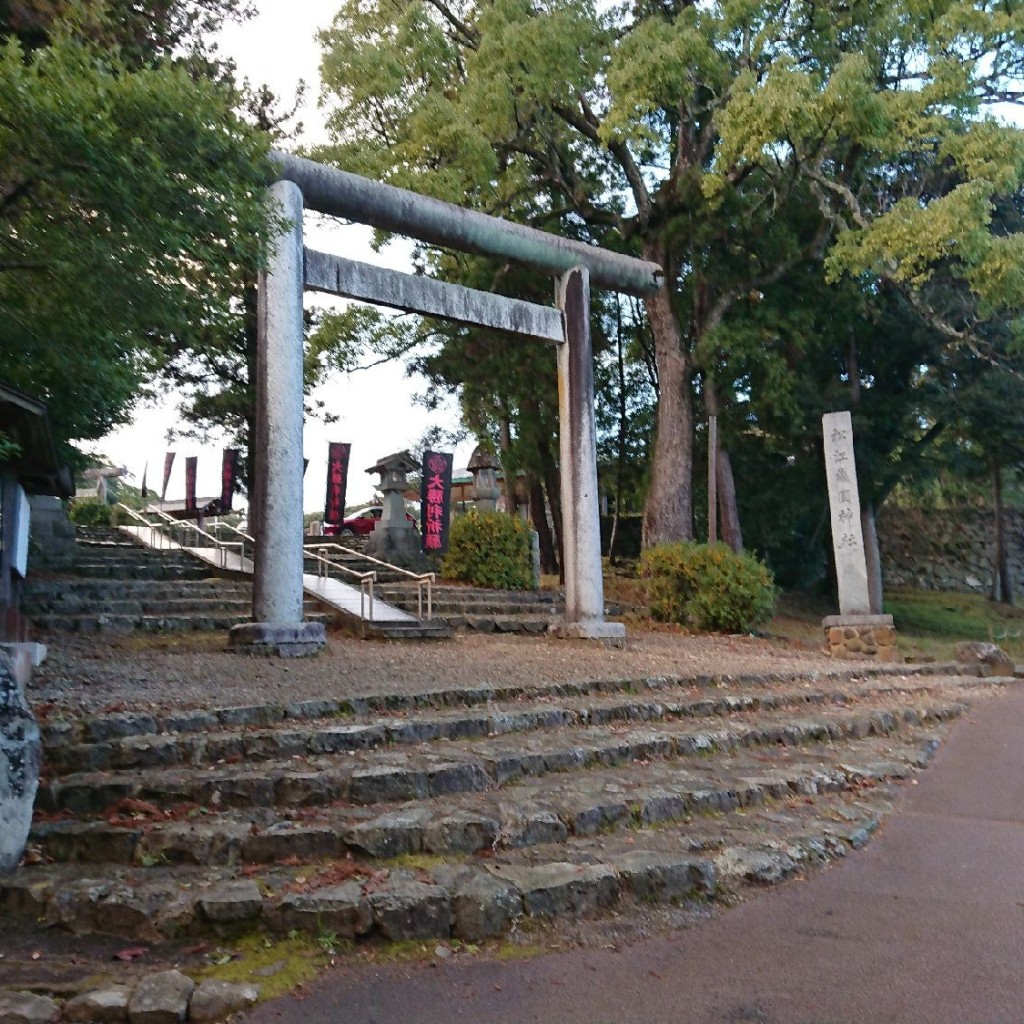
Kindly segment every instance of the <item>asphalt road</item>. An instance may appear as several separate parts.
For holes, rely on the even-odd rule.
[[[699,927],[613,951],[580,951],[509,964],[464,958],[438,966],[343,969],[322,978],[300,1002],[289,996],[265,1004],[245,1017],[247,1024],[448,1024],[459,1021],[528,1024],[840,1024],[1020,1024],[1024,1019],[1024,684],[1016,691],[987,702],[959,724],[917,785],[905,785],[893,816],[869,846],[808,880],[788,883]]]

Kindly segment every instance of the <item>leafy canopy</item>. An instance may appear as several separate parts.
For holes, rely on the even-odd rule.
[[[238,314],[232,301],[239,272],[257,266],[268,225],[263,199],[267,141],[234,114],[235,93],[212,80],[192,77],[184,66],[169,64],[132,69],[115,50],[106,53],[59,25],[49,43],[28,51],[12,36],[0,49],[0,274],[0,378],[49,401],[55,431],[62,441],[98,438],[126,418],[147,377],[159,366],[167,339],[201,339],[204,334],[229,330]]]

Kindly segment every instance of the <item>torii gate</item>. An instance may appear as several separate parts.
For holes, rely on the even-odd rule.
[[[260,272],[256,439],[258,517],[252,622],[231,629],[231,646],[295,655],[315,652],[325,644],[324,625],[303,621],[302,569],[303,290],[316,290],[421,314],[504,331],[556,344],[559,393],[561,490],[566,601],[561,636],[614,640],[625,636],[624,625],[604,621],[597,477],[592,345],[590,330],[590,283],[637,296],[657,290],[662,272],[658,265],[542,232],[287,154],[274,153],[279,179],[267,191],[286,222],[264,271]],[[303,207],[456,250],[510,259],[559,274],[554,308],[389,270],[304,248],[302,230]]]

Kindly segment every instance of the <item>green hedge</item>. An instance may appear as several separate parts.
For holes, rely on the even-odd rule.
[[[654,547],[642,553],[638,575],[646,581],[647,602],[652,618],[679,623],[699,630],[736,633],[748,632],[755,626],[768,620],[773,613],[775,592],[772,574],[764,564],[748,553],[736,554],[724,544],[709,545],[683,542]]]
[[[73,499],[68,506],[68,517],[74,523],[85,526],[107,526],[111,524],[111,507],[104,502],[94,498],[85,498],[83,499]]]
[[[468,582],[483,587],[506,589],[528,589],[532,587],[531,527],[517,516],[499,512],[483,512],[477,509],[472,509],[464,515],[458,516],[452,521],[449,536],[449,545],[441,566],[442,575],[446,578]]]

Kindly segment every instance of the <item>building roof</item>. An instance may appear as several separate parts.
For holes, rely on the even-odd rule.
[[[10,437],[20,448],[20,454],[4,465],[5,471],[12,471],[27,493],[71,498],[75,493],[75,485],[69,469],[59,461],[45,403],[14,388],[0,383],[0,431]]]

